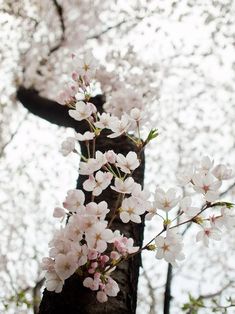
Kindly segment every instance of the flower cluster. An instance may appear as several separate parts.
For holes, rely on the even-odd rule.
[[[109,297],[115,297],[119,291],[118,283],[112,278],[112,273],[120,263],[145,249],[156,250],[156,259],[163,259],[175,266],[184,258],[182,236],[176,232],[175,228],[188,223],[195,223],[201,228],[196,236],[196,240],[208,245],[210,239],[219,240],[221,232],[223,227],[230,228],[235,225],[235,219],[231,209],[232,204],[218,201],[222,181],[230,179],[233,175],[232,170],[221,164],[214,166],[214,162],[208,157],[203,157],[200,166],[185,172],[179,176],[180,183],[184,185],[190,185],[196,193],[201,195],[204,201],[204,205],[194,207],[192,196],[182,195],[175,189],[171,188],[167,190],[157,187],[153,196],[133,179],[133,173],[141,164],[140,153],[143,149],[157,134],[156,129],[150,130],[146,140],[141,140],[141,127],[145,118],[137,105],[132,108],[128,114],[113,115],[109,112],[99,113],[96,107],[91,101],[92,81],[95,77],[97,62],[89,55],[82,60],[74,57],[74,63],[77,69],[72,74],[73,84],[69,85],[59,96],[59,102],[69,107],[69,115],[79,122],[85,120],[89,130],[83,134],[75,133],[74,137],[67,138],[61,145],[61,152],[65,157],[72,152],[78,153],[75,146],[77,142],[81,141],[85,142],[87,149],[87,155],[81,155],[79,174],[86,177],[83,184],[83,189],[69,190],[61,207],[56,207],[53,214],[54,218],[66,219],[66,224],[57,231],[49,244],[49,256],[43,259],[43,268],[46,272],[46,286],[49,291],[61,292],[66,279],[75,274],[82,278],[84,287],[97,292],[97,301],[106,302]],[[162,220],[162,230],[155,235],[147,244],[140,247],[134,245],[134,240],[117,230],[113,230],[112,220],[119,219],[123,224],[134,223],[138,224],[143,221],[144,217],[149,220],[155,217]],[[136,152],[131,151],[124,155],[111,150],[104,152],[96,150],[96,139],[105,128],[110,131],[106,134],[111,139],[125,134],[136,146]],[[96,197],[101,195],[107,188],[117,194],[117,206],[111,209],[105,199],[100,202],[96,202]],[[209,217],[201,216],[208,208],[214,211]],[[86,201],[85,192],[90,192],[90,201]],[[213,209],[217,207],[221,208],[219,215]],[[133,96],[136,104],[138,99]]]

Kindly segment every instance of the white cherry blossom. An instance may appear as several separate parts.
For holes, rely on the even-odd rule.
[[[133,191],[134,183],[135,183],[133,178],[131,177],[129,177],[123,181],[123,180],[119,178],[115,178],[114,186],[111,186],[112,189],[119,193],[125,194],[129,194]]]
[[[94,132],[86,131],[84,134],[78,133],[75,132],[75,138],[79,141],[88,141],[94,139],[95,135],[95,133]]]
[[[92,104],[87,103],[87,104],[82,101],[80,101],[76,103],[76,109],[74,110],[69,110],[68,112],[70,116],[74,119],[78,121],[81,121],[90,117],[93,112],[93,106],[90,105]]]
[[[126,156],[126,157],[122,154],[119,153],[116,158],[116,166],[120,168],[122,172],[129,174],[134,170],[139,167],[140,163],[139,161],[136,153],[131,151]]]
[[[107,247],[107,242],[109,242],[111,241],[113,237],[113,233],[110,229],[106,229],[106,223],[102,222],[97,222],[89,232],[86,232],[86,240],[89,248],[94,248],[99,252],[101,253],[105,251]]]
[[[203,230],[199,231],[196,236],[196,240],[197,242],[202,241],[205,246],[208,247],[209,245],[209,239],[212,239],[217,241],[221,240],[221,237],[218,231],[218,229],[206,227],[204,227]]]
[[[160,259],[164,258],[167,262],[172,264],[173,266],[177,266],[177,264],[176,260],[180,260],[184,259],[184,255],[182,251],[183,246],[182,237],[174,231],[172,230],[167,230],[166,237],[160,236],[159,236],[155,239],[155,243],[157,248],[156,259]]]
[[[136,203],[133,198],[129,197],[131,198],[125,198],[122,203],[120,210],[120,219],[125,223],[129,223],[127,222],[132,221],[136,223],[141,223],[141,219],[140,214],[141,216],[144,212],[144,210],[140,209],[137,206],[136,208]]]
[[[158,209],[164,210],[166,212],[170,211],[173,208],[178,204],[180,197],[176,196],[176,190],[172,188],[168,189],[166,192],[162,189],[161,188],[157,188],[155,194],[155,199],[154,206]]]
[[[57,272],[51,272],[47,271],[45,275],[46,280],[45,284],[48,291],[55,291],[56,293],[60,293],[62,290],[64,284],[64,280],[61,279],[56,273]]]
[[[88,191],[92,191],[92,194],[95,196],[99,196],[102,192],[104,190],[110,185],[113,175],[109,172],[106,172],[98,171],[95,176],[91,175],[89,177],[83,184],[83,186],[84,190]]]
[[[121,118],[121,120],[117,119],[113,120],[111,125],[109,127],[113,133],[109,135],[108,136],[108,137],[113,138],[115,138],[119,136],[128,131],[128,129],[131,123],[128,116],[127,115],[123,115]]]
[[[192,198],[189,196],[187,196],[183,198],[180,202],[180,207],[181,209],[185,214],[186,215],[191,218],[195,216],[196,214],[200,212],[200,209],[196,207],[191,206],[192,202]]]
[[[75,272],[78,267],[77,259],[76,259],[75,255],[71,252],[69,252],[69,253],[65,255],[63,254],[59,254],[56,256],[55,263],[55,270],[57,274],[61,280],[64,280],[68,278]]]
[[[76,189],[74,190],[69,190],[67,193],[67,195],[65,200],[63,203],[64,208],[72,212],[80,210],[82,210],[86,207],[84,206],[85,196],[83,192],[83,191]]]
[[[193,187],[196,192],[201,193],[205,196],[206,201],[211,202],[215,201],[218,197],[219,195],[219,193],[218,189],[219,189],[221,185],[221,181],[217,180],[215,180],[214,176],[213,176],[209,173],[208,172],[205,176],[204,173],[198,173],[193,175],[193,182],[194,186]]]
[[[104,220],[105,218],[105,217],[109,211],[107,202],[103,201],[102,201],[99,203],[91,202],[86,205],[86,212],[90,215],[94,215],[101,219],[99,220]]]

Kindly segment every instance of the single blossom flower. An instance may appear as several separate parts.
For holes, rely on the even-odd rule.
[[[157,188],[155,194],[155,199],[154,206],[158,209],[164,210],[166,212],[170,211],[173,208],[178,204],[180,197],[176,196],[176,190],[172,188],[167,190],[166,192],[162,189],[161,188]]]
[[[89,177],[83,184],[83,188],[87,191],[92,191],[92,194],[95,196],[99,196],[102,192],[104,190],[110,185],[113,175],[109,172],[106,172],[98,171],[95,176],[91,175]]]
[[[106,223],[102,222],[97,222],[89,232],[86,232],[86,239],[88,246],[90,249],[95,248],[98,252],[103,253],[107,248],[107,242],[109,242],[112,240],[113,236],[113,232],[109,229],[106,228]]]
[[[105,217],[109,211],[107,202],[103,201],[102,201],[99,203],[91,202],[86,205],[86,210],[87,214],[92,215],[93,215],[97,216],[100,220],[104,220],[105,218]]]
[[[180,207],[183,212],[189,217],[191,218],[193,217],[200,212],[200,209],[196,207],[192,207],[191,204],[192,204],[192,200],[190,196],[187,196],[183,198],[180,202]]]
[[[55,269],[56,273],[62,281],[68,278],[75,272],[78,267],[77,259],[76,259],[75,255],[71,252],[69,252],[69,253],[65,255],[63,254],[58,254],[55,259]]]
[[[194,186],[193,187],[196,192],[201,193],[205,196],[206,201],[211,202],[215,201],[218,197],[219,196],[219,192],[218,189],[219,189],[221,185],[221,181],[217,180],[215,180],[213,176],[209,173],[208,172],[205,176],[204,173],[198,173],[193,175],[193,182]]]
[[[63,203],[64,208],[72,212],[80,210],[82,210],[85,208],[84,204],[85,200],[85,196],[83,192],[83,191],[77,189],[75,190],[69,190],[67,193],[67,195],[65,200]]]
[[[140,163],[139,161],[136,153],[131,151],[126,156],[126,157],[122,154],[118,154],[116,160],[116,166],[120,168],[122,172],[129,174],[134,170],[139,167]]]
[[[212,239],[217,241],[221,240],[221,237],[218,231],[218,229],[205,227],[204,226],[203,230],[199,231],[196,236],[196,240],[197,242],[202,241],[205,246],[208,247],[209,245],[209,239]]]
[[[54,271],[52,272],[49,271],[45,273],[46,282],[45,284],[48,291],[55,291],[56,293],[60,293],[62,290],[64,284],[64,280],[61,279]]]
[[[133,178],[131,177],[130,177],[125,180],[124,181],[118,178],[115,178],[114,186],[111,186],[112,189],[119,193],[126,194],[130,194],[132,191],[135,183]]]
[[[137,207],[136,204],[135,200],[131,197],[129,198],[125,198],[122,203],[120,210],[119,208],[120,214],[120,219],[125,223],[129,223],[127,222],[132,221],[136,223],[141,223],[141,219],[140,215],[142,215],[143,214],[145,210]]]
[[[181,236],[172,230],[167,229],[166,237],[160,236],[159,236],[155,239],[155,243],[157,248],[156,259],[160,259],[164,258],[167,262],[172,264],[173,266],[177,266],[177,264],[176,260],[181,260],[185,258],[183,253],[182,252],[183,245],[182,238]]]
[[[68,112],[70,116],[74,119],[78,121],[83,121],[81,120],[87,119],[92,115],[93,111],[93,106],[89,103],[87,103],[87,104],[82,101],[80,101],[76,103],[76,109],[74,110],[69,110]]]
[[[115,138],[127,132],[131,123],[127,115],[123,115],[121,119],[122,120],[117,119],[113,120],[111,125],[109,127],[113,133],[109,135],[108,136],[108,137],[113,138]]]

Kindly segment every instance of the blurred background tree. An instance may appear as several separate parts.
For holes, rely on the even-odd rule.
[[[151,116],[151,124],[161,132],[157,142],[147,150],[147,169],[145,182],[152,190],[154,185],[172,186],[176,183],[175,174],[204,155],[211,155],[218,161],[230,163],[233,168],[235,164],[235,129],[234,125],[235,111],[234,93],[235,71],[235,1],[222,1],[185,0],[178,2],[169,0],[163,1],[98,1],[73,0],[63,1],[1,0],[0,5],[1,42],[0,53],[0,116],[0,163],[1,173],[0,212],[1,246],[0,277],[5,289],[0,292],[2,304],[0,309],[7,313],[25,313],[36,312],[42,280],[40,261],[46,250],[53,229],[51,215],[54,205],[62,201],[67,190],[75,187],[78,161],[75,156],[65,159],[57,153],[60,142],[73,131],[57,127],[30,114],[18,101],[17,92],[20,86],[36,89],[43,97],[54,99],[66,81],[72,68],[71,51],[80,54],[92,49],[107,73],[103,78],[100,72],[98,78],[102,81],[107,99],[117,103],[117,88],[131,88],[136,95],[143,96]],[[216,294],[223,304],[225,298],[234,294],[234,230],[223,237],[223,245],[215,243],[208,251],[198,245],[196,250],[192,244],[192,227],[185,234],[187,261],[178,269],[173,271],[162,262],[149,262],[148,253],[143,255],[143,269],[139,287],[139,312],[162,313],[165,294],[165,313],[178,313],[183,304],[188,302],[188,292],[195,298]],[[235,192],[233,182],[229,182],[225,189],[233,200]],[[146,238],[150,238],[157,225],[147,225]],[[211,313],[211,309],[202,308],[201,313]],[[114,85],[118,80],[122,86]],[[206,302],[212,298],[204,298]]]

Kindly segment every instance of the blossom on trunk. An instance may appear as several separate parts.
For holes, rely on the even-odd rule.
[[[68,278],[75,272],[78,267],[78,265],[76,257],[73,253],[74,252],[69,252],[69,253],[65,255],[63,254],[58,254],[55,259],[55,269],[56,273],[62,281]]]
[[[55,271],[51,272],[52,271],[47,271],[45,275],[46,280],[45,284],[48,291],[55,291],[56,293],[60,293],[62,290],[64,284],[64,280],[63,280],[59,277]]]
[[[103,201],[102,201],[99,203],[91,202],[86,205],[86,210],[87,214],[92,215],[94,215],[101,220],[104,220],[105,218],[105,217],[109,211],[107,202]]]
[[[114,186],[111,186],[112,189],[119,193],[126,194],[130,194],[132,191],[135,183],[133,178],[131,177],[130,177],[125,180],[123,182],[123,180],[119,178],[115,178]]]
[[[88,191],[92,191],[93,196],[97,196],[101,194],[103,190],[105,190],[110,184],[113,176],[110,172],[106,172],[98,171],[95,176],[91,175],[89,177],[83,184],[83,186],[84,190]]]
[[[132,221],[136,223],[141,223],[141,217],[139,216],[143,214],[145,210],[138,207],[134,198],[130,197],[131,198],[125,198],[122,203],[120,210],[119,208],[120,214],[120,220],[121,218],[122,222],[127,223],[130,221]]]
[[[65,200],[63,203],[64,208],[65,208],[70,211],[73,212],[80,210],[82,210],[86,207],[84,207],[85,196],[83,192],[83,191],[76,189],[74,190],[69,190],[67,193],[67,195]]]
[[[139,161],[136,153],[131,151],[126,156],[126,157],[122,154],[119,153],[117,156],[116,161],[116,166],[120,168],[122,172],[129,174],[134,170],[139,167],[140,162]]]
[[[106,228],[106,223],[102,222],[96,222],[98,223],[94,224],[92,229],[91,230],[86,232],[86,240],[89,248],[94,248],[99,252],[101,253],[105,251],[107,247],[107,242],[109,242],[112,240],[113,236],[113,232],[109,229]]]
[[[111,125],[109,127],[113,133],[109,135],[108,136],[108,137],[113,138],[115,138],[121,135],[126,132],[127,132],[131,123],[127,115],[123,115],[120,121],[117,117],[115,120],[113,118]]]
[[[81,121],[90,117],[93,112],[93,106],[91,106],[91,104],[83,102],[84,101],[80,101],[75,104],[75,110],[69,110],[68,112],[70,116],[74,119],[78,121]]]

